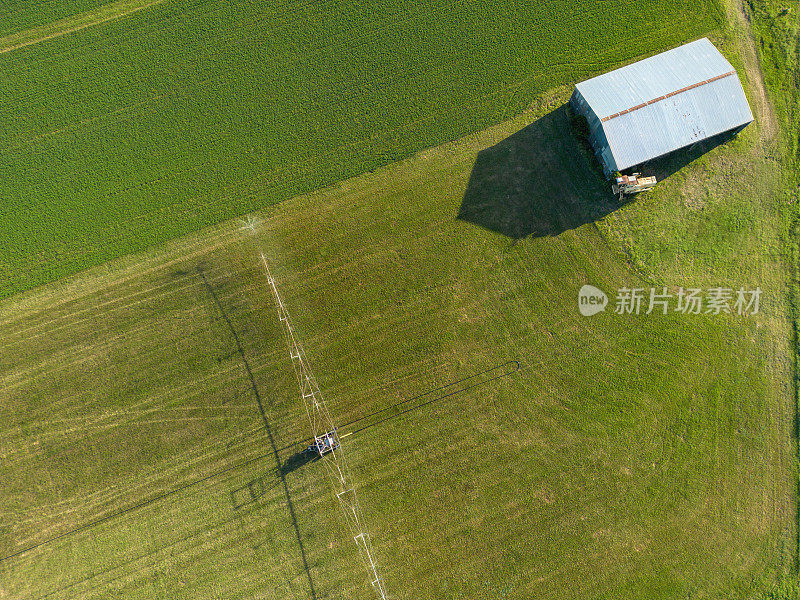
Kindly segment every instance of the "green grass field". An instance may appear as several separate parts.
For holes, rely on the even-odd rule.
[[[275,472],[300,450],[309,431],[257,252],[265,250],[324,391],[338,419],[355,433],[345,441],[382,572],[392,598],[759,598],[795,567],[794,399],[787,385],[786,299],[781,296],[780,267],[767,253],[728,268],[720,280],[698,261],[677,279],[665,254],[648,264],[647,280],[631,269],[631,256],[650,243],[635,228],[646,214],[675,228],[671,197],[718,198],[712,184],[691,184],[704,167],[691,167],[657,191],[665,207],[643,200],[558,236],[511,238],[475,224],[491,210],[510,210],[492,187],[481,186],[476,174],[517,172],[512,143],[531,160],[520,180],[533,191],[560,169],[575,183],[560,190],[559,203],[571,212],[614,206],[573,139],[561,104],[569,89],[551,93],[536,111],[383,169],[268,209],[256,237],[230,222],[4,301],[0,313],[4,333],[0,365],[3,389],[0,475],[4,482],[0,545],[0,598],[369,598],[369,585],[319,463],[305,464],[281,477]],[[661,277],[672,285],[761,284],[768,299],[760,316],[578,315],[576,292],[587,281],[604,289],[656,285]],[[422,403],[418,395],[510,361],[519,361],[521,370],[461,392],[458,385],[424,397],[436,401],[379,424],[369,415],[408,399],[408,408]],[[760,132],[754,128],[734,144],[713,150],[706,167],[759,149]],[[753,209],[760,216],[771,214],[768,200],[757,199]],[[764,280],[756,276],[770,265],[776,275]],[[256,396],[243,360],[254,374]],[[243,345],[238,353],[231,326]]]
[[[320,464],[297,459],[310,431],[258,252],[265,253],[341,430],[381,572],[391,599],[793,599],[797,589],[797,414],[790,283],[794,245],[796,133],[767,99],[777,77],[765,62],[767,91],[759,70],[759,41],[732,2],[687,29],[679,15],[699,15],[703,4],[619,1],[571,12],[567,2],[540,2],[511,14],[437,4],[405,13],[393,6],[165,2],[106,23],[1,54],[2,150],[0,286],[0,310],[0,600],[371,598],[367,576]],[[679,154],[656,166],[670,174],[654,191],[621,207],[572,135],[565,105],[571,81],[708,31],[740,73],[757,121],[737,138],[703,152]],[[762,287],[759,315],[579,315],[576,294],[588,282],[610,293],[621,287]],[[0,34],[75,16],[94,7],[76,1],[1,21]],[[255,236],[227,217],[259,209]],[[334,185],[278,203],[279,199],[335,181]]]
[[[723,19],[715,1],[609,0],[579,3],[557,0],[517,3],[456,3],[441,1],[411,8],[405,3],[267,3],[176,0],[162,3],[109,22],[0,54],[0,223],[4,232],[0,255],[0,297],[11,294],[296,195],[361,173],[516,115],[546,89],[584,78],[644,54],[654,53],[717,29]],[[74,2],[65,4],[39,4],[28,14],[15,2],[6,17],[5,32],[53,19],[72,19],[68,13],[94,8],[95,3]]]

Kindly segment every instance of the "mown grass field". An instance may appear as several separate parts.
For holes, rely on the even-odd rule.
[[[571,136],[564,104],[567,86],[546,93],[523,115],[387,167],[375,166],[446,136],[516,112],[545,87],[624,59],[621,54],[553,67],[546,78],[513,79],[534,63],[513,68],[499,45],[480,78],[458,81],[423,38],[407,35],[408,55],[365,62],[384,41],[373,35],[353,60],[390,79],[420,55],[443,67],[424,81],[405,80],[405,93],[440,82],[438,103],[370,108],[343,101],[355,113],[306,113],[309,90],[323,90],[311,65],[297,66],[304,79],[285,84],[308,131],[287,148],[249,151],[289,130],[264,108],[260,73],[281,81],[280,60],[250,73],[262,50],[249,36],[272,21],[245,8],[166,3],[122,20],[3,55],[50,65],[32,74],[50,85],[51,97],[25,96],[31,110],[4,130],[17,146],[2,153],[38,204],[8,203],[0,209],[21,228],[7,234],[31,276],[6,271],[6,294],[320,184],[368,168],[376,171],[265,209],[256,236],[230,221],[0,302],[0,598],[369,598],[369,585],[319,463],[296,463],[309,431],[257,252],[266,252],[326,396],[348,436],[345,441],[382,572],[392,598],[737,598],[759,600],[797,573],[796,412],[785,260],[788,209],[780,126],[758,90],[757,58],[734,14],[715,38],[742,75],[758,123],[662,182],[655,192],[621,208],[613,201]],[[619,287],[739,285],[764,289],[760,316],[578,315],[576,296],[584,282],[612,292]],[[77,42],[106,59],[87,80],[63,70]],[[401,38],[416,27],[393,14],[369,17]],[[466,119],[447,121],[447,97],[455,104],[476,94]],[[104,74],[127,58],[143,77],[111,80]],[[364,76],[332,61],[326,86]],[[515,360],[521,368],[491,382],[486,375],[449,385]],[[689,34],[666,19],[647,44]],[[194,45],[196,62],[179,63],[175,30]],[[337,39],[370,29],[340,13]],[[360,142],[346,118],[387,134]],[[56,95],[58,79],[74,83],[74,104]],[[225,46],[222,33],[235,22],[241,30]],[[513,85],[491,95],[490,86],[507,76]],[[302,9],[330,15],[334,5],[317,4]],[[494,25],[494,34],[523,26],[511,21]],[[39,209],[51,236],[32,225]],[[268,179],[284,159],[286,179]],[[241,105],[220,104],[238,91]],[[248,118],[270,126],[255,133]],[[365,160],[363,148],[384,149]],[[413,121],[425,109],[432,121]]]
[[[73,33],[74,11],[97,11],[96,2],[49,4],[11,4],[0,30],[23,40],[52,35],[47,19],[62,21],[63,35],[0,54],[0,224],[4,230],[0,254],[0,297],[8,295],[296,195],[355,175],[518,114],[545,89],[584,78],[645,54],[655,53],[720,27],[721,11],[714,0],[609,0],[577,3],[559,0],[529,2],[455,3],[442,0],[414,6],[399,2],[266,2],[172,0]],[[146,3],[126,0],[112,5]]]
[[[367,578],[341,519],[320,463],[306,464],[280,477],[276,469],[302,448],[308,427],[257,252],[266,252],[325,394],[342,424],[409,399],[412,407],[420,394],[513,360],[521,370],[364,429],[345,439],[377,557],[392,598],[626,598],[759,598],[795,567],[794,397],[786,385],[787,324],[779,258],[765,253],[733,261],[734,245],[720,249],[723,272],[715,272],[676,236],[678,199],[708,200],[708,209],[734,215],[739,201],[726,207],[719,180],[699,181],[704,168],[761,148],[756,128],[661,186],[662,208],[644,199],[619,211],[572,138],[562,104],[570,90],[562,87],[518,118],[365,175],[267,209],[256,237],[228,223],[5,300],[0,306],[1,453],[0,598],[369,598]],[[577,291],[586,282],[604,289],[662,284],[762,286],[767,300],[757,316],[578,315]],[[544,215],[554,230],[581,215],[608,215],[552,236],[513,238],[482,226],[503,227],[503,214]],[[647,217],[671,236],[656,259],[639,260],[654,243],[640,230]],[[770,199],[754,195],[752,211],[766,221],[754,235],[773,240]],[[503,185],[521,185],[531,198],[525,206],[509,204]],[[751,231],[720,218],[719,239]],[[374,416],[345,427],[349,432],[373,424]],[[758,180],[759,192],[772,190],[770,180]],[[556,176],[567,183],[553,196]]]

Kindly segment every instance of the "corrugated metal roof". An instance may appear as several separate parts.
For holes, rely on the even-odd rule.
[[[613,157],[606,158],[608,170],[620,170],[635,165],[698,141],[749,123],[753,118],[740,82],[733,68],[708,39],[704,38],[581,83],[575,86],[601,122]],[[607,154],[600,149],[601,156]]]

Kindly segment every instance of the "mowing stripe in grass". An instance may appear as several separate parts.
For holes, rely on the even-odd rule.
[[[269,439],[272,452],[278,468],[281,464],[277,445],[273,432],[268,420],[254,376],[237,331],[220,301],[218,295],[207,279],[202,268],[198,266],[197,271],[223,317],[234,340],[239,354],[249,379],[253,395],[257,403],[262,420]],[[316,600],[317,596],[311,575],[308,560],[299,527],[296,513],[284,472],[278,469],[282,484],[287,506],[298,545],[312,600]]]
[[[115,518],[131,512],[195,486],[201,483],[264,459],[274,455],[268,452],[233,466],[221,470],[159,495],[113,513],[101,518],[68,531],[0,558],[0,563],[22,555],[53,542],[89,529]]]

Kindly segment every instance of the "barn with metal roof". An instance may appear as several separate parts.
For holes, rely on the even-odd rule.
[[[635,166],[678,149],[725,132],[742,129],[754,119],[736,71],[707,38],[698,40],[577,84],[569,103],[575,112],[585,116],[589,124],[589,140],[607,175]]]

